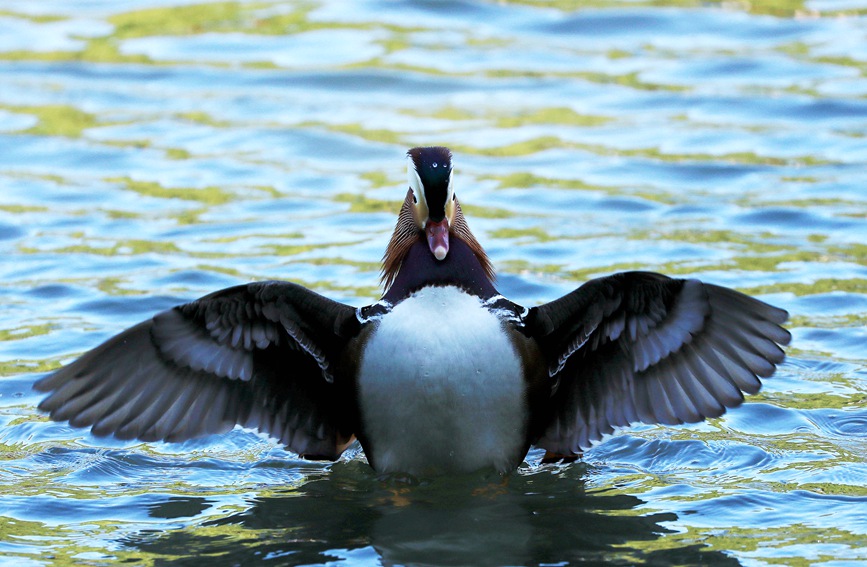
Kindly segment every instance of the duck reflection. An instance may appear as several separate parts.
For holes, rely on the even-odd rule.
[[[676,520],[675,513],[636,514],[635,509],[644,502],[631,495],[586,492],[583,478],[586,468],[580,462],[567,467],[547,467],[502,478],[497,475],[464,477],[422,482],[378,478],[365,465],[354,461],[335,464],[329,473],[282,494],[255,499],[247,510],[182,530],[157,535],[152,533],[129,540],[126,544],[162,558],[159,563],[194,565],[218,560],[223,565],[247,565],[262,560],[281,565],[305,565],[329,563],[399,565],[478,565],[667,564],[738,565],[736,561],[720,553],[693,546],[647,551],[657,546],[640,544],[661,538],[669,531],[660,523]],[[195,501],[189,512],[201,513],[201,502]],[[177,515],[181,500],[171,502],[172,514]]]

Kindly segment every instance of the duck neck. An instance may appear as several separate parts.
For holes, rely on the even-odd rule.
[[[497,292],[486,270],[468,244],[461,239],[453,237],[448,254],[443,260],[437,260],[430,251],[426,242],[422,239],[417,240],[408,251],[392,284],[381,298],[392,304],[396,304],[417,290],[430,285],[444,286],[448,285],[460,287],[469,293],[485,299],[495,296]]]

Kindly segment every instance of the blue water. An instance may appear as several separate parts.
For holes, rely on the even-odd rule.
[[[576,564],[845,565],[867,560],[867,9],[864,0],[724,2],[350,2],[182,4],[176,0],[46,0],[28,3],[0,0],[0,487],[0,565],[136,564],[561,565]],[[446,144],[455,151],[456,185],[470,224],[498,268],[500,291],[528,306],[555,299],[589,278],[625,269],[647,269],[729,285],[789,310],[793,340],[786,363],[747,404],[705,424],[678,427],[642,426],[620,432],[571,465],[541,465],[537,450],[513,476],[404,481],[378,479],[356,448],[334,464],[303,462],[264,437],[243,430],[175,445],[98,439],[39,414],[33,381],[152,313],[229,285],[273,277],[296,281],[340,301],[361,306],[377,298],[379,262],[405,191],[404,151],[413,145]]]

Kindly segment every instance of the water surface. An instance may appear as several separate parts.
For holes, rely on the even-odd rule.
[[[867,18],[864,0],[722,2],[519,2],[221,2],[54,0],[28,3],[0,0],[0,416],[0,562],[11,565],[138,564],[566,565],[575,564],[843,565],[867,560]],[[152,313],[230,285],[274,277],[299,282],[340,301],[362,306],[378,297],[378,264],[405,190],[404,151],[413,145],[446,144],[455,151],[457,188],[470,224],[498,268],[498,288],[511,299],[531,306],[557,298],[589,278],[625,269],[655,270],[731,286],[790,310],[793,341],[786,363],[745,406],[704,424],[680,427],[643,426],[618,433],[570,466],[540,465],[537,450],[507,479],[482,475],[410,482],[377,479],[357,449],[333,465],[300,461],[264,437],[242,430],[176,445],[113,441],[49,421],[35,409],[34,380]]]

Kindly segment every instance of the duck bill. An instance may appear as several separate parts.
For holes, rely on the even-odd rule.
[[[444,217],[443,221],[435,222],[428,220],[425,229],[429,247],[436,259],[442,261],[446,256],[449,249],[449,226],[448,219]]]

